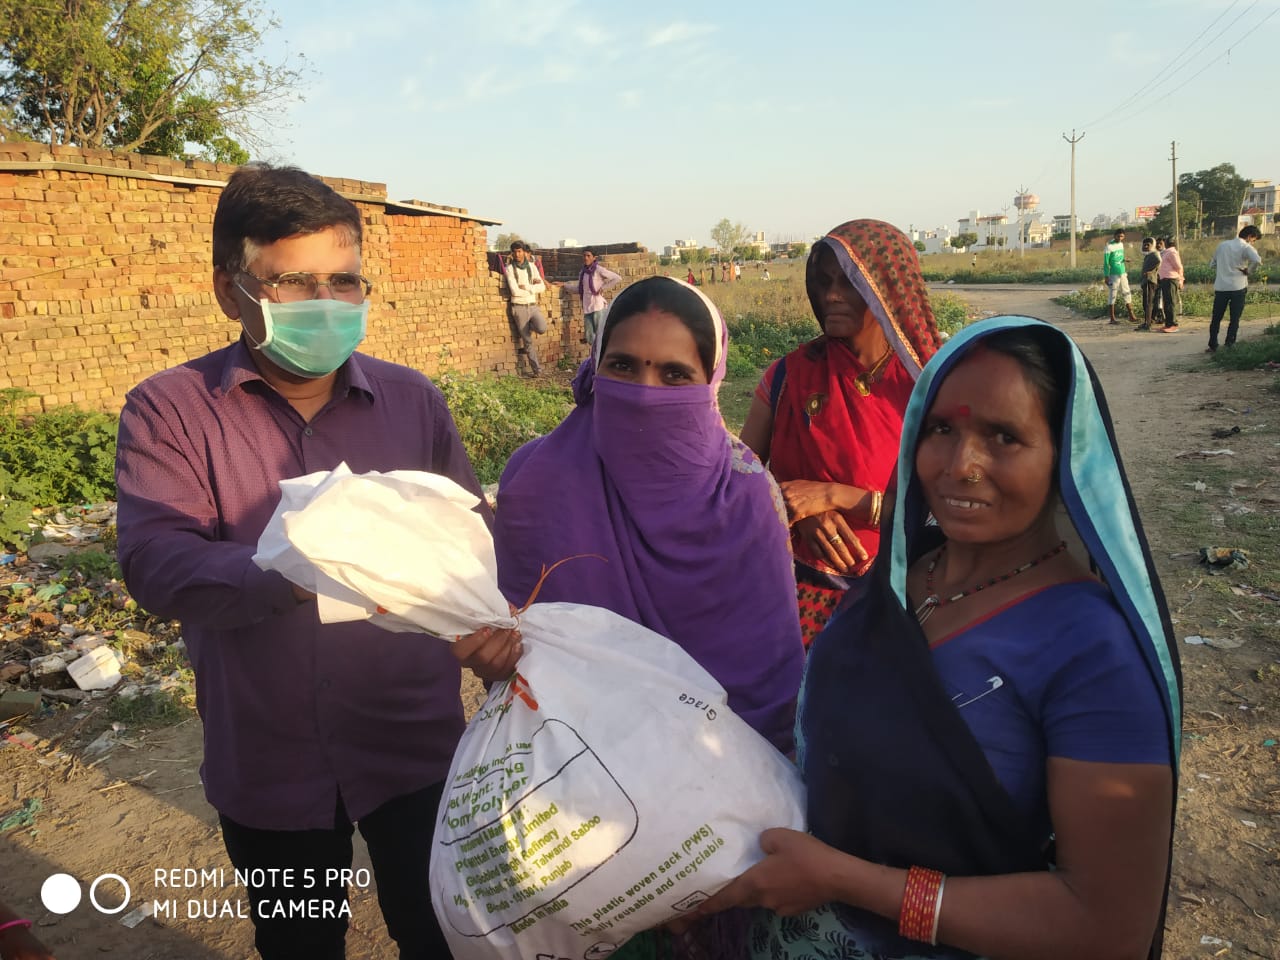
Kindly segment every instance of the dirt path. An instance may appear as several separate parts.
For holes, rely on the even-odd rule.
[[[1126,465],[1173,610],[1178,636],[1200,635],[1216,639],[1219,645],[1182,646],[1186,683],[1186,742],[1166,957],[1280,956],[1280,778],[1276,747],[1263,744],[1280,736],[1280,603],[1229,592],[1238,578],[1208,578],[1187,554],[1212,540],[1269,537],[1274,555],[1280,467],[1280,397],[1263,389],[1273,375],[1187,370],[1201,357],[1207,324],[1190,320],[1179,335],[1143,334],[1079,318],[1049,302],[1056,288],[949,287],[981,312],[1030,314],[1059,324],[1075,337],[1100,373],[1115,420]],[[197,719],[134,737],[93,768],[50,762],[43,751],[9,746],[0,751],[0,811],[9,811],[31,797],[43,802],[32,829],[13,830],[0,839],[0,896],[39,921],[38,934],[65,960],[104,955],[139,960],[255,957],[248,918],[186,919],[188,899],[204,910],[243,903],[243,890],[233,887],[214,817],[198,784],[200,733]],[[38,904],[39,883],[54,872],[70,872],[86,884],[103,873],[120,874],[132,887],[132,904],[119,916],[102,915],[86,904],[63,918],[50,915]],[[355,960],[393,956],[371,889],[353,889],[348,955]],[[1231,440],[1230,466],[1175,459],[1179,451],[1223,446],[1209,437],[1211,429],[1235,424],[1245,432]],[[157,887],[155,870],[227,870],[227,886],[210,877],[180,889]],[[141,902],[176,900],[177,916],[126,928],[119,921]],[[115,881],[104,881],[98,897],[107,908],[119,899]],[[1237,516],[1221,508],[1251,504],[1252,514]],[[1245,479],[1249,487],[1233,491],[1232,479]],[[142,784],[121,783],[148,774]],[[1205,492],[1190,486],[1203,478]]]

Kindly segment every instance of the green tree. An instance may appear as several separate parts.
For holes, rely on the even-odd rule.
[[[926,245],[923,241],[917,240],[914,243],[915,248],[918,252],[923,253],[927,250]]]
[[[202,146],[205,158],[243,163],[250,156],[241,143],[260,153],[269,146],[272,114],[295,97],[305,65],[300,56],[272,64],[258,56],[264,35],[279,22],[265,17],[258,0],[0,0],[0,20],[11,25],[0,38],[0,104],[11,112],[13,132],[49,143],[183,156],[188,143]]]
[[[1210,234],[1234,234],[1238,228],[1238,221],[1251,181],[1237,172],[1233,164],[1223,163],[1211,168],[1180,175],[1178,181],[1180,232],[1185,236],[1195,232],[1197,237],[1206,231]],[[1184,203],[1191,205],[1191,216],[1183,215]],[[1166,198],[1172,202],[1172,191]]]
[[[809,244],[802,242],[795,242],[788,245],[788,257],[792,259],[797,259],[806,257],[809,251]]]
[[[747,238],[748,232],[746,227],[740,223],[733,223],[726,218],[718,222],[710,231],[710,236],[724,260],[732,257],[735,247],[742,246]]]
[[[1169,237],[1173,235],[1173,204],[1170,202],[1160,207],[1155,215],[1144,228],[1148,234],[1158,237]],[[1198,203],[1194,200],[1185,200],[1180,191],[1178,207],[1179,219],[1179,233],[1184,237],[1195,230],[1198,216]]]
[[[512,243],[518,240],[525,242],[531,248],[540,249],[540,245],[533,241],[526,240],[519,233],[513,232],[508,233],[504,232],[498,234],[494,241],[495,249],[505,252],[509,250]]]
[[[978,238],[977,233],[965,232],[950,238],[949,242],[952,247],[956,249],[963,249],[977,244]]]

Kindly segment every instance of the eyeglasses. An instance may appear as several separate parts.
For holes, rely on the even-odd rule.
[[[248,271],[241,272],[273,290],[277,301],[285,303],[316,299],[321,286],[327,286],[333,299],[354,303],[362,303],[372,290],[372,283],[366,278],[358,274],[341,272],[329,274],[326,281],[309,272],[288,272],[271,279],[259,277]]]

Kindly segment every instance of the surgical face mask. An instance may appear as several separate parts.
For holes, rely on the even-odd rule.
[[[260,302],[265,331],[264,339],[259,343],[245,332],[253,347],[286,372],[305,378],[316,379],[333,373],[348,359],[365,337],[369,303],[353,304],[331,299],[319,299],[277,304],[263,298]]]

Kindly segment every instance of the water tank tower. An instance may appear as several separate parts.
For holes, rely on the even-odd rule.
[[[1028,192],[1021,192],[1014,197],[1014,206],[1022,213],[1031,213],[1037,208],[1040,202],[1040,198],[1036,194]]]

